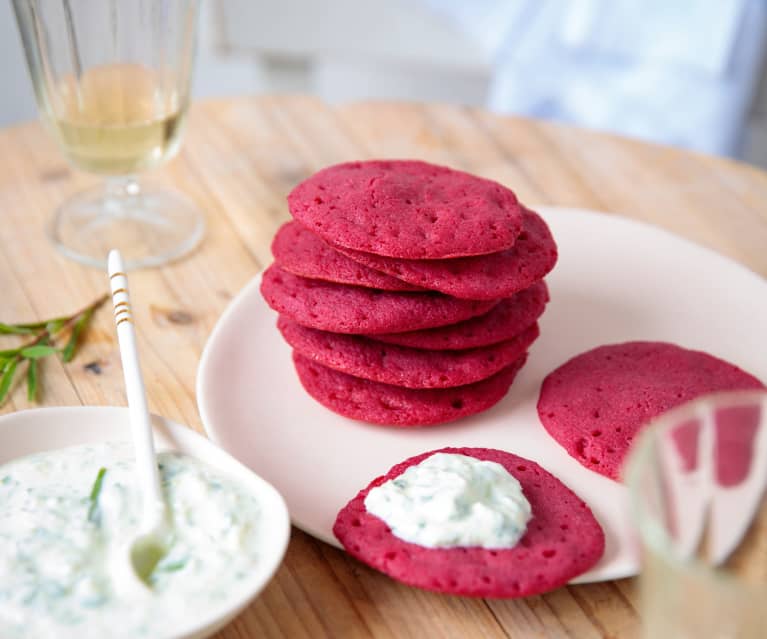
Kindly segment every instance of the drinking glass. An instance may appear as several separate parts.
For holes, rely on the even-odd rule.
[[[179,147],[189,104],[200,0],[14,0],[14,7],[40,114],[68,160],[79,169],[107,176],[102,186],[77,194],[58,208],[48,230],[53,243],[66,255],[81,262],[103,268],[109,248],[120,248],[129,268],[158,265],[190,251],[201,239],[204,227],[201,212],[182,194],[138,181],[137,174],[160,165],[175,154]]]
[[[763,390],[712,395],[675,409],[658,419],[643,432],[629,459],[627,477],[634,516],[644,553],[640,585],[644,638],[649,639],[761,639],[767,636],[767,500],[764,493],[767,482],[767,394]]]

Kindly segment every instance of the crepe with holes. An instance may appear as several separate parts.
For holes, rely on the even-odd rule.
[[[425,426],[450,422],[486,410],[494,405],[505,396],[516,375],[526,360],[526,355],[489,378],[471,384],[449,388],[429,389],[411,389],[373,381],[346,374],[318,364],[294,351],[293,356],[295,367],[304,388],[315,400],[336,413],[354,419],[371,423],[402,427]]]
[[[504,299],[488,312],[480,316],[448,326],[406,332],[375,335],[373,339],[387,343],[427,350],[456,350],[476,348],[498,343],[510,339],[519,334],[534,323],[543,313],[549,298],[547,286],[542,280],[509,298]]]
[[[595,565],[604,552],[604,533],[586,503],[558,479],[534,462],[508,452],[484,448],[446,448],[413,457],[395,466],[385,475],[374,480],[339,512],[332,530],[345,549],[355,558],[405,584],[442,593],[478,597],[511,598],[540,594],[558,588]],[[383,520],[367,512],[363,501],[370,490],[399,475],[436,452],[463,454],[500,464],[520,482],[524,494],[533,511],[524,535],[513,548],[487,549],[480,547],[429,548],[408,542],[395,536]]]
[[[269,306],[304,326],[334,332],[356,334],[369,334],[393,332],[447,325],[485,313],[498,302],[462,300],[436,293],[393,292],[303,278],[287,272],[273,264],[262,275],[261,292]]]
[[[620,479],[622,465],[630,446],[642,427],[658,416],[674,407],[706,394],[721,391],[763,388],[762,382],[733,364],[701,351],[689,350],[670,343],[637,341],[598,347],[576,356],[549,374],[543,381],[537,407],[539,416],[546,430],[572,457],[591,470],[616,480]]]
[[[277,264],[284,270],[303,277],[384,290],[397,291],[414,291],[423,289],[363,265],[334,249],[314,233],[296,221],[292,221],[284,224],[278,231],[273,241],[271,249]]]
[[[494,345],[460,351],[428,351],[379,343],[364,337],[334,333],[303,327],[281,316],[278,322],[278,327],[286,341],[298,352],[310,359],[325,366],[357,377],[408,388],[446,388],[464,385],[487,378],[519,359],[540,334],[536,323],[514,338]]]
[[[446,167],[413,160],[372,160],[363,162],[349,162],[328,167],[314,174],[294,188],[288,197],[289,209],[294,218],[332,244],[375,254],[410,259],[435,259],[485,254],[505,250],[513,245],[522,228],[521,209],[514,192],[496,182]]]
[[[533,211],[523,210],[523,230],[512,247],[506,250],[487,255],[447,259],[416,260],[392,258],[336,247],[342,252],[364,265],[389,274],[409,283],[464,299],[493,299],[507,297],[528,287],[548,274],[555,266],[558,256],[557,246],[545,221]]]

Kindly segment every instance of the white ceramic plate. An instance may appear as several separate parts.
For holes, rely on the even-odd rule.
[[[229,622],[265,587],[279,566],[287,547],[290,531],[288,512],[284,500],[272,486],[200,435],[190,429],[160,417],[152,416],[155,438],[158,451],[170,450],[179,451],[198,458],[246,486],[262,507],[265,525],[259,565],[230,600],[221,604],[205,618],[199,618],[185,627],[171,629],[166,639],[202,639],[210,636]],[[130,441],[129,417],[127,408],[111,407],[61,407],[20,411],[0,417],[0,464],[28,454],[82,444],[109,441]]]
[[[735,262],[654,227],[618,217],[580,210],[541,208],[560,248],[560,261],[548,279],[552,300],[541,321],[541,335],[507,397],[491,410],[451,425],[407,430],[362,424],[336,415],[311,399],[300,385],[291,363],[290,350],[275,327],[276,315],[260,297],[258,276],[243,289],[217,324],[201,360],[197,382],[198,401],[205,428],[212,439],[275,485],[286,498],[294,525],[325,541],[338,546],[331,532],[336,512],[372,479],[413,454],[450,445],[501,448],[536,461],[567,484],[588,502],[606,532],[607,544],[603,559],[578,581],[608,580],[637,573],[638,557],[627,513],[625,489],[619,484],[583,468],[545,433],[535,410],[540,384],[545,375],[574,355],[599,345],[630,340],[663,340],[706,351],[730,361],[767,380],[767,358],[763,357],[767,311],[767,282]]]

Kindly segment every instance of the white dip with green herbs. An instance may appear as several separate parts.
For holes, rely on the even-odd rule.
[[[435,453],[418,464],[411,466],[400,475],[370,490],[364,501],[367,511],[385,521],[395,536],[412,543],[433,548],[466,547],[503,548],[513,547],[525,533],[527,523],[531,517],[531,507],[522,490],[520,483],[500,464],[460,454]]]
[[[30,456],[0,466],[0,637],[7,639],[18,637],[41,639],[166,637],[196,619],[204,618],[243,587],[243,581],[258,561],[261,525],[259,504],[236,482],[196,459],[176,453],[159,453],[161,479],[174,531],[169,550],[151,575],[151,589],[126,588],[114,566],[117,553],[138,531],[142,512],[130,444],[108,443],[74,447]]]

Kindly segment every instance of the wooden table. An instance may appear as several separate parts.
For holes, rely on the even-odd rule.
[[[390,103],[361,103],[331,107],[309,97],[265,97],[201,103],[193,108],[182,154],[159,175],[193,197],[207,213],[208,230],[203,245],[190,257],[165,268],[134,273],[131,278],[143,365],[153,411],[201,430],[195,399],[195,377],[199,356],[212,327],[232,296],[270,260],[269,243],[279,225],[288,217],[284,196],[297,182],[323,166],[344,160],[377,157],[415,157],[459,167],[510,185],[525,203],[569,205],[613,212],[654,223],[734,258],[767,277],[767,173],[733,162],[537,121],[493,116],[479,110],[451,106]],[[634,579],[562,588],[549,594],[517,601],[488,601],[440,596],[401,586],[295,529],[285,562],[270,586],[219,638],[273,637],[302,638],[385,637],[526,638],[537,637],[634,637],[639,623]],[[16,322],[59,315],[79,309],[106,289],[105,274],[70,262],[55,252],[44,236],[44,226],[55,206],[70,194],[93,183],[95,178],[71,170],[39,124],[29,124],[0,132],[0,320]],[[124,405],[120,364],[110,309],[100,311],[78,358],[69,365],[45,362],[42,405]],[[1,412],[27,408],[24,392],[18,388]]]

